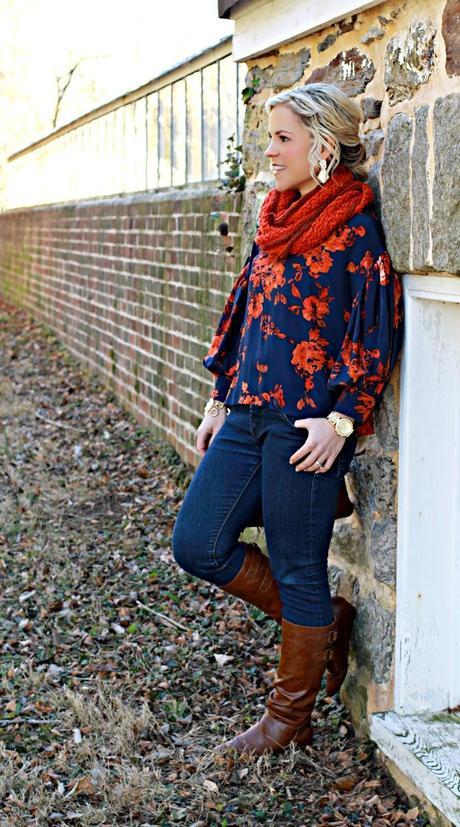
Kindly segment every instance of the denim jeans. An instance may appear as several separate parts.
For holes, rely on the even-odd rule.
[[[186,492],[173,529],[172,546],[175,562],[188,573],[219,586],[229,583],[242,567],[245,555],[245,543],[238,540],[240,533],[248,526],[263,525],[272,573],[279,586],[283,618],[301,625],[321,626],[329,624],[334,618],[328,581],[327,560],[340,486],[353,458],[357,440],[355,432],[346,439],[332,466],[327,472],[296,471],[295,467],[301,460],[291,465],[288,458],[307,440],[308,429],[293,425],[295,420],[305,417],[288,415],[282,411],[250,404],[238,404],[233,406],[199,463]]]

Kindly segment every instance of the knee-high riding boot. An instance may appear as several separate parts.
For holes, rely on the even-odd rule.
[[[247,548],[245,557],[242,567],[235,577],[228,583],[220,587],[228,593],[241,598],[265,612],[270,617],[281,624],[281,614],[282,608],[278,585],[272,574],[268,557],[260,549],[256,543],[245,543]],[[334,616],[337,622],[338,637],[332,649],[332,654],[326,665],[326,690],[328,695],[332,695],[338,692],[345,678],[348,667],[349,640],[357,610],[341,596],[332,597],[332,604]]]
[[[337,622],[335,618],[328,626],[309,627],[296,624],[281,618],[282,638],[280,660],[275,681],[269,695],[264,713],[260,720],[244,732],[216,747],[215,751],[219,753],[234,749],[239,753],[251,753],[257,755],[267,752],[281,752],[292,742],[301,747],[312,744],[313,730],[311,724],[311,715],[319,689],[327,660],[331,653],[330,648],[337,636]]]

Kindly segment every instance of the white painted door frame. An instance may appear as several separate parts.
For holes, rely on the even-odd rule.
[[[405,304],[405,337],[401,359],[398,494],[397,587],[395,675],[395,712],[406,714],[444,710],[460,704],[460,278],[404,274],[402,278]]]

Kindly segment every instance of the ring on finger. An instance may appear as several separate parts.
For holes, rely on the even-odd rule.
[[[315,460],[315,463],[319,466],[319,470],[315,473],[323,472],[327,470],[330,465],[330,460],[328,456],[321,456],[321,461],[319,460]]]
[[[296,468],[297,471],[304,470],[311,470],[307,467],[306,469],[303,465],[298,465]],[[313,461],[322,469],[324,469],[324,465],[323,465],[317,460]]]

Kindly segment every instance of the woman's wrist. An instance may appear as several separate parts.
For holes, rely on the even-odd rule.
[[[349,420],[353,425],[355,421],[355,419],[354,418],[339,411],[335,412],[341,417],[342,417]]]
[[[210,414],[215,418],[222,410],[226,411],[225,403],[215,398],[211,397],[207,402],[204,409],[204,415]]]

